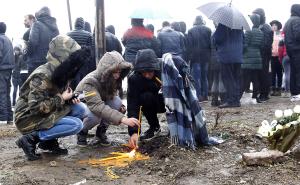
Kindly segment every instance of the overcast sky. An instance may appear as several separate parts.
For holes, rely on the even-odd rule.
[[[146,4],[153,6],[157,6],[157,8],[166,10],[174,18],[167,21],[185,21],[189,29],[192,25],[193,21],[196,16],[201,14],[196,8],[208,2],[214,2],[209,0],[130,0],[105,0],[105,7],[106,25],[113,24],[116,28],[117,36],[121,37],[125,30],[130,27],[130,21],[129,16],[131,12],[139,3]],[[33,14],[43,6],[47,6],[51,9],[52,15],[56,18],[60,33],[65,33],[69,31],[69,27],[68,20],[66,0],[0,0],[0,21],[6,22],[8,29],[7,34],[10,38],[14,38],[15,42],[19,42],[19,41],[26,29],[25,29],[23,24],[24,16],[29,13]],[[283,23],[289,18],[291,5],[295,3],[300,3],[300,0],[233,0],[233,4],[246,15],[249,15],[256,8],[260,7],[265,9],[267,20],[269,22],[274,19],[278,19]],[[79,15],[92,24],[94,23],[95,11],[95,0],[70,0],[72,19],[73,22]],[[156,30],[160,28],[161,22],[165,20],[145,20],[145,23],[153,23]],[[210,21],[206,19],[207,24],[211,25]]]

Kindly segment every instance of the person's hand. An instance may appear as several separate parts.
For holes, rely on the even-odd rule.
[[[123,115],[124,114],[126,113],[126,109],[125,105],[122,105],[119,110],[119,113],[120,111]]]
[[[73,104],[77,104],[81,102],[80,99],[77,98],[73,98],[72,101]]]
[[[125,124],[126,125],[131,127],[138,126],[139,126],[140,123],[139,122],[136,118],[128,118],[124,117],[121,119],[121,123]]]
[[[128,143],[130,148],[138,149],[138,134],[136,133],[134,134],[129,138],[129,142]]]
[[[65,101],[71,99],[73,95],[73,92],[71,88],[69,87],[62,93],[62,97]]]

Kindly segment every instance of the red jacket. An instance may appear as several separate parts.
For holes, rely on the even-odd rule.
[[[284,41],[284,33],[282,33],[283,41],[282,39],[279,43],[278,54],[279,60],[282,64],[283,57],[287,55],[286,48]]]

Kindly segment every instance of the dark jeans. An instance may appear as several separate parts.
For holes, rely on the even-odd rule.
[[[11,88],[11,80],[12,70],[4,70],[0,71],[0,121],[13,121],[13,114],[11,104],[10,92]]]
[[[259,79],[259,75],[261,71],[262,70],[256,69],[243,69],[243,73],[242,88],[242,93],[249,88],[249,85],[252,81],[253,87],[253,91],[252,98],[257,98],[258,94],[259,94],[260,84]]]
[[[191,63],[190,68],[191,66],[191,72],[192,76],[195,81],[195,88],[197,93],[197,97],[207,97],[208,95],[208,63]]]
[[[290,58],[288,56],[284,56],[282,63],[283,64],[284,72],[285,79],[284,88],[286,92],[290,92]]]
[[[262,63],[263,67],[261,71],[259,76],[260,82],[260,96],[263,97],[268,97],[270,89],[270,81],[269,68],[269,64],[271,57],[271,52],[267,53],[262,53]]]
[[[146,118],[150,127],[150,129],[155,129],[160,128],[159,121],[157,117],[157,113],[161,113],[165,112],[165,107],[162,94],[156,95],[150,92],[146,92],[146,93],[141,94],[140,99],[143,114]]]
[[[291,72],[290,75],[290,87],[291,95],[296,95],[300,94],[300,50],[297,52],[295,51],[290,54],[289,52]]]
[[[271,59],[271,63],[272,79],[272,87],[277,88],[281,88],[282,84],[282,80],[283,72],[282,64],[279,62],[279,58],[277,57],[272,57]],[[277,85],[276,83],[277,81]]]
[[[240,84],[241,86],[241,64],[233,63],[225,63],[227,64],[222,63],[221,66],[221,74],[224,86],[226,91],[225,102],[231,105],[233,105],[240,104],[240,100],[241,96],[240,95],[241,89]]]

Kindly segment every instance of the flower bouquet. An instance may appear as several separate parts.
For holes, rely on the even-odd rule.
[[[276,110],[275,113],[275,117],[277,118],[270,123],[266,120],[264,120],[258,130],[257,135],[267,138],[270,144],[270,149],[273,150],[278,150],[282,152],[284,152],[288,151],[291,146],[293,145],[297,138],[300,134],[300,105],[296,105],[292,111],[292,109],[288,109],[283,111],[281,110]]]

